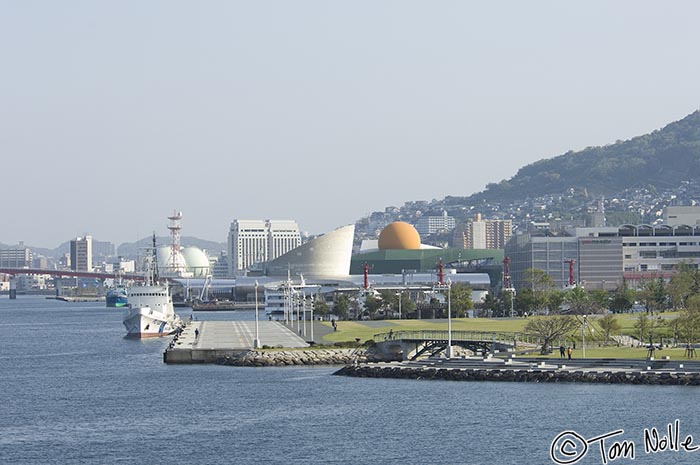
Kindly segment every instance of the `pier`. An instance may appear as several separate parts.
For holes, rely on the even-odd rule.
[[[164,352],[164,363],[212,363],[227,357],[237,357],[254,349],[255,321],[193,321],[188,324],[183,331]],[[258,333],[262,346],[294,349],[310,347],[306,341],[280,322],[272,321],[260,321]]]

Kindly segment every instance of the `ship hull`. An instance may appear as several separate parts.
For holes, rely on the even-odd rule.
[[[160,337],[168,336],[174,333],[179,327],[178,322],[175,318],[168,318],[162,313],[153,310],[149,307],[137,307],[131,308],[123,322],[127,330],[126,338],[138,339]]]

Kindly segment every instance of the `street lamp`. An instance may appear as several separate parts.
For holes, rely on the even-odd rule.
[[[447,357],[448,359],[452,357],[452,340],[451,309],[451,281],[449,278],[447,283],[448,295],[448,340]]]
[[[587,326],[587,315],[583,314],[582,334],[582,355],[584,359],[586,356],[586,349],[585,334],[585,330]]]
[[[255,282],[255,331],[254,348],[256,349],[260,348],[259,331],[258,307],[258,287],[259,285],[257,279]]]
[[[310,337],[312,342],[314,339],[314,296],[312,293],[311,298],[311,303],[310,301],[311,307],[311,313],[310,318],[311,316]]]
[[[303,330],[303,336],[306,337],[306,308],[305,303],[306,305],[306,299],[305,292],[302,288],[302,303],[301,301],[302,309]]]

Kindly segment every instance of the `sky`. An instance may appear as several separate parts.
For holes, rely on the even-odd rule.
[[[302,230],[316,235],[353,222],[370,213],[410,201],[469,195],[515,174],[520,167],[541,159],[650,132],[700,109],[699,2],[601,1],[351,1],[152,1],[0,0],[0,186],[2,190],[1,243],[54,247],[80,234],[117,244],[167,232],[167,216],[174,210],[183,211],[183,235],[224,242],[233,219],[295,219]]]

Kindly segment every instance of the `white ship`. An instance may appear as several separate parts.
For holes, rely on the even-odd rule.
[[[166,336],[175,332],[182,327],[182,321],[175,313],[171,295],[167,284],[163,285],[159,284],[158,279],[157,263],[155,255],[155,235],[153,241],[153,253],[148,262],[148,275],[144,285],[130,288],[128,294],[128,312],[123,322],[127,330],[127,338],[142,338]]]

